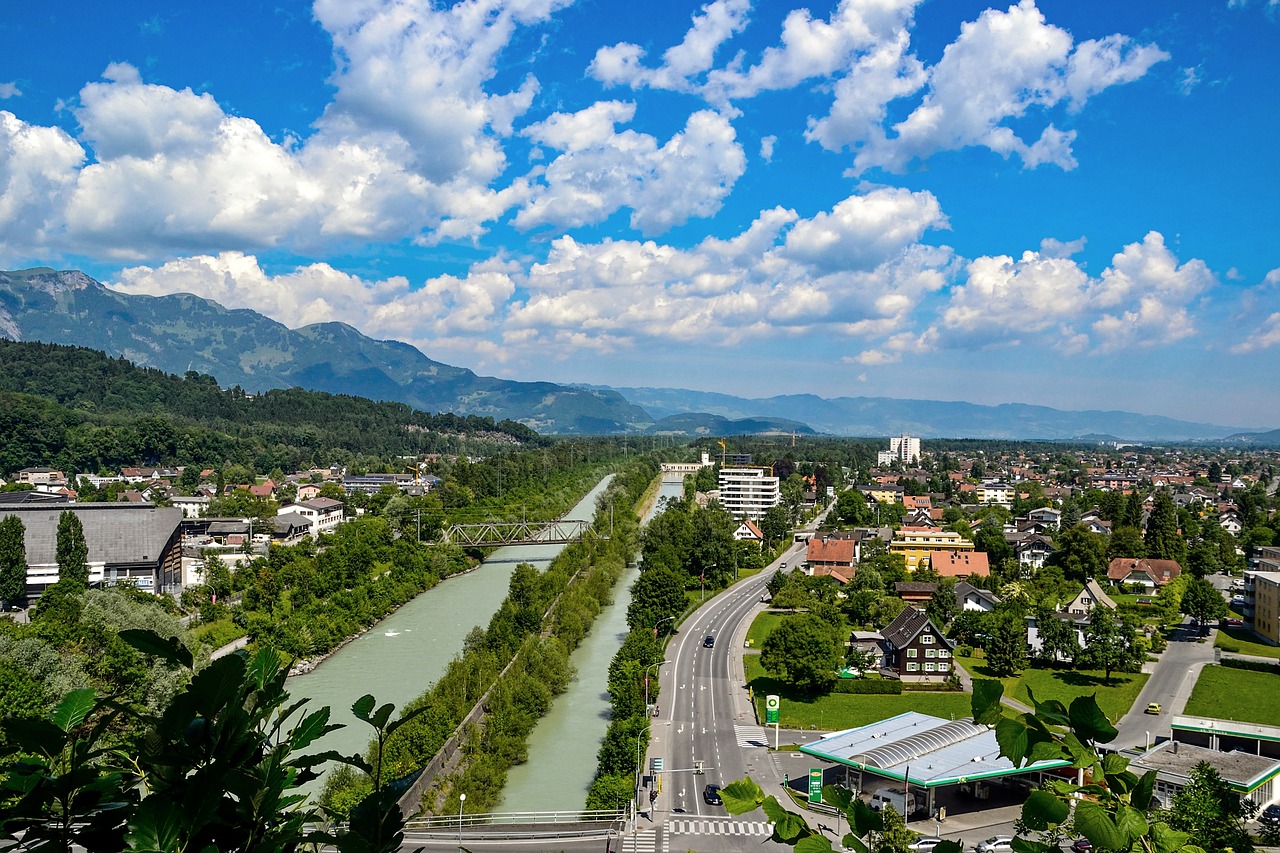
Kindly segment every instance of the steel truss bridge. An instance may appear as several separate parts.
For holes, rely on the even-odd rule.
[[[561,519],[549,522],[515,521],[449,525],[442,530],[440,544],[481,547],[502,545],[565,544],[582,537],[590,527],[590,522],[585,520]]]

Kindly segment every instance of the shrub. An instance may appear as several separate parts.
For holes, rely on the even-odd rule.
[[[900,681],[889,679],[838,679],[832,689],[832,693],[872,695],[896,695],[903,693],[903,685]]]
[[[974,653],[974,649],[972,645],[966,644],[961,644],[956,648],[955,655],[961,657],[972,657]]]

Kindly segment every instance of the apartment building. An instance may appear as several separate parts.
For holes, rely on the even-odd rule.
[[[718,480],[720,502],[735,518],[757,520],[771,507],[778,505],[780,501],[779,478],[771,475],[771,469],[752,467],[725,467],[720,470]]]
[[[934,552],[948,552],[957,553],[972,552],[975,544],[955,532],[934,528],[910,526],[903,526],[896,531],[893,539],[889,544],[890,554],[901,554],[905,557],[907,571],[912,572],[928,564],[929,557]]]

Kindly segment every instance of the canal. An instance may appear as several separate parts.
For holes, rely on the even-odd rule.
[[[608,668],[628,632],[625,618],[632,585],[639,571],[631,567],[618,582],[613,603],[602,610],[588,635],[570,657],[576,673],[566,692],[557,697],[549,713],[539,721],[529,740],[527,762],[510,769],[498,812],[572,810],[583,809],[597,765],[597,754],[608,727],[610,706],[607,688]],[[681,496],[683,487],[681,482],[664,482],[649,517],[658,511],[663,498]]]
[[[420,595],[330,656],[312,672],[289,679],[287,687],[294,698],[312,698],[311,709],[327,705],[331,707],[331,722],[347,726],[326,736],[318,744],[319,748],[349,754],[363,752],[373,731],[351,714],[351,705],[364,694],[372,694],[380,705],[391,701],[399,710],[435,683],[444,673],[449,662],[460,654],[466,635],[476,626],[485,627],[507,594],[510,576],[519,562],[526,562],[543,571],[564,545],[505,546],[494,551],[487,560],[471,572],[447,579]],[[594,516],[596,500],[613,475],[599,482],[564,518],[590,521]],[[305,788],[312,793],[320,791],[319,779]],[[608,671],[607,657],[601,673]]]

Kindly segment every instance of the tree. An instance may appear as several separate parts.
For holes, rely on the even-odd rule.
[[[1147,556],[1145,541],[1142,533],[1137,527],[1121,526],[1114,529],[1107,542],[1106,557],[1107,561],[1117,558],[1142,558]]]
[[[934,591],[926,609],[929,617],[940,630],[945,630],[959,612],[960,606],[955,591],[956,582],[954,578],[948,578],[941,581]]]
[[[1221,594],[1205,578],[1192,578],[1187,583],[1182,595],[1180,606],[1181,611],[1204,625],[1220,620],[1227,615],[1227,604]]]
[[[989,624],[989,636],[984,647],[987,663],[993,674],[1002,677],[1014,675],[1026,667],[1027,661],[1027,630],[1025,621],[1012,612],[1001,612]]]
[[[1057,539],[1057,549],[1049,558],[1049,563],[1058,566],[1062,569],[1064,577],[1071,580],[1083,581],[1089,578],[1102,576],[1107,568],[1105,538],[1098,534],[1094,534],[1081,525],[1077,525],[1063,532]]]
[[[1077,635],[1077,629],[1073,620],[1059,618],[1050,608],[1042,608],[1037,615],[1037,631],[1040,642],[1038,657],[1042,660],[1052,662],[1065,661],[1073,665],[1081,650]]]
[[[1179,530],[1177,508],[1167,491],[1162,490],[1156,493],[1153,506],[1144,537],[1148,558],[1174,560],[1181,563],[1186,561],[1186,544]]]
[[[1221,853],[1228,850],[1238,853],[1252,853],[1254,847],[1245,824],[1252,818],[1257,809],[1256,804],[1233,789],[1209,763],[1201,762],[1191,769],[1187,784],[1176,793],[1165,816],[1171,827],[1191,834],[1191,840],[1209,853]]]
[[[1077,657],[1077,665],[1087,668],[1104,670],[1104,681],[1109,685],[1113,671],[1127,671],[1140,661],[1138,651],[1135,647],[1136,633],[1128,623],[1118,621],[1113,613],[1105,607],[1095,606],[1091,612],[1089,622],[1084,631],[1085,642],[1083,650]]]
[[[73,512],[68,510],[60,513],[56,534],[55,554],[59,570],[59,580],[66,580],[80,589],[87,589],[89,576],[88,557],[88,549],[84,534],[83,526],[78,516]]]
[[[759,526],[766,545],[773,545],[785,540],[790,530],[790,521],[786,509],[780,505],[776,505],[767,509],[761,517]]]
[[[760,662],[764,669],[771,674],[789,681],[801,690],[810,694],[816,694],[829,690],[835,681],[841,658],[839,654],[840,638],[830,624],[811,614],[799,614],[784,621],[768,635],[762,647]]]
[[[659,567],[642,571],[632,586],[631,600],[627,610],[627,624],[632,629],[647,628],[651,629],[663,622],[663,633],[669,631],[674,625],[673,618],[683,612],[688,603],[685,594],[685,578],[676,570]]]
[[[855,487],[840,493],[834,509],[834,515],[843,523],[856,526],[864,526],[871,521],[873,513],[867,502],[865,495]]]
[[[22,598],[25,591],[27,572],[25,545],[25,528],[20,518],[11,514],[0,521],[0,603],[6,606]]]
[[[997,522],[984,522],[974,535],[974,546],[976,551],[985,552],[988,556],[988,562],[993,567],[1003,564],[1007,560],[1013,558],[1014,552],[1004,535],[1002,525]]]

